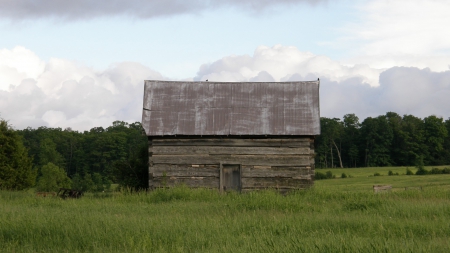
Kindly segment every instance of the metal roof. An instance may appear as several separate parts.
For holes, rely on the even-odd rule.
[[[296,82],[202,82],[145,80],[142,124],[148,136],[201,135],[320,135],[319,85],[319,81]]]

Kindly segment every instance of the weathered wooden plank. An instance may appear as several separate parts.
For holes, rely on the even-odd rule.
[[[219,177],[220,170],[218,165],[212,165],[201,167],[194,167],[186,165],[185,166],[171,165],[160,164],[156,164],[149,170],[153,177],[164,177],[162,176],[172,177]]]
[[[243,178],[241,179],[242,187],[243,189],[248,188],[291,188],[289,187],[296,188],[300,188],[305,186],[306,185],[312,185],[314,181],[307,179],[282,178],[272,178],[262,177],[260,178]]]
[[[311,179],[311,175],[313,175],[310,168],[302,167],[281,167],[259,168],[252,168],[252,166],[243,166],[241,174],[243,178],[246,177],[269,177],[273,178],[277,177],[298,178]]]
[[[154,146],[231,146],[235,147],[239,146],[244,147],[304,147],[306,148],[311,146],[310,142],[310,138],[305,137],[305,138],[279,139],[232,139],[226,138],[222,139],[218,138],[214,139],[171,139],[158,139],[154,138],[152,144]]]
[[[166,187],[171,187],[184,184],[185,185],[189,187],[197,188],[201,187],[210,188],[214,188],[218,189],[219,187],[219,178],[217,177],[175,177],[171,176],[173,177],[154,177],[151,183],[152,183],[151,188]]]
[[[219,164],[220,162],[225,163],[248,165],[257,165],[280,166],[286,165],[293,166],[308,166],[315,161],[310,155],[302,155],[304,156],[296,155],[154,155],[151,157],[151,161],[155,164],[161,163],[166,164]]]
[[[235,147],[221,146],[217,147],[213,146],[152,146],[149,150],[152,154],[161,155],[174,155],[181,154],[179,155],[196,154],[240,154],[244,155],[265,154],[289,154],[296,155],[311,154],[311,153],[309,148],[297,148],[275,147]]]

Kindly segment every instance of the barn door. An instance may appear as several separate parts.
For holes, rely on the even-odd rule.
[[[220,190],[223,191],[240,191],[241,189],[241,169],[239,164],[221,164],[220,169],[221,169],[220,178]]]

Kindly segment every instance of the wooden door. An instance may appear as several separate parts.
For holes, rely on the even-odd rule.
[[[241,189],[241,172],[240,165],[238,164],[222,164],[221,167],[221,179],[220,177],[221,183],[221,191],[240,191]]]

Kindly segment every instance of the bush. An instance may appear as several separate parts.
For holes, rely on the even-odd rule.
[[[406,175],[414,175],[414,173],[408,168],[406,168]]]
[[[342,173],[341,178],[347,178],[347,175],[344,173]]]
[[[431,168],[433,169],[429,172],[432,174],[443,174],[443,170],[442,170],[438,168]]]
[[[390,176],[399,175],[399,173],[398,172],[394,173],[390,170],[389,169],[388,175]]]
[[[320,180],[327,179],[327,178],[325,174],[320,172],[315,172],[315,176],[314,180]]]
[[[111,188],[112,181],[104,177],[99,173],[94,173],[91,175],[92,174],[86,173],[83,178],[78,174],[75,174],[72,179],[74,189],[86,192],[86,191],[93,192],[98,192],[109,191]]]
[[[416,167],[418,169],[415,174],[418,175],[426,175],[431,173],[425,169],[423,161],[423,156],[419,156],[416,163],[417,164]]]
[[[332,172],[331,171],[327,171],[325,174],[320,172],[315,172],[315,178],[313,179],[318,180],[329,179],[336,178],[336,176],[332,174]]]
[[[331,171],[327,171],[326,174],[327,179],[329,179],[333,178],[333,175]]]
[[[36,188],[37,191],[45,192],[49,192],[53,191],[55,192],[59,190],[59,188],[70,188],[72,184],[71,180],[63,169],[57,166],[52,163],[48,163],[42,167],[41,171],[42,175],[38,180]]]
[[[377,172],[373,174],[375,175],[373,176],[381,176],[381,174]]]
[[[430,174],[430,171],[427,170],[423,167],[419,167],[415,174],[416,175],[425,175]]]
[[[450,174],[450,168],[444,168],[442,171],[443,174]]]

